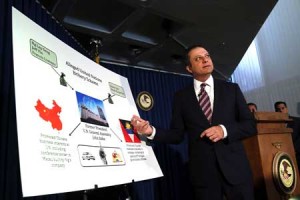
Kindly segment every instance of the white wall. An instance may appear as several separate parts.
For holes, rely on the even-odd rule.
[[[274,111],[273,104],[277,101],[285,101],[288,106],[290,115],[296,116],[300,116],[300,22],[300,0],[279,0],[277,4],[264,24],[236,70],[233,75],[233,80],[239,84],[248,102],[253,102],[257,104],[259,111]]]

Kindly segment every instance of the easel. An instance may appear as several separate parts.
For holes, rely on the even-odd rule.
[[[132,200],[132,196],[131,198],[130,194],[127,183],[122,185],[116,185],[115,187],[117,194],[118,192],[117,197],[117,199],[110,199],[113,200]],[[97,184],[95,184],[94,188],[89,190],[84,190],[83,193],[83,200],[89,200],[89,193],[96,190],[97,189],[99,189]],[[132,184],[134,181],[135,180],[132,180]]]
[[[115,200],[132,200],[128,189],[128,185],[126,184],[122,184],[124,185],[119,185],[115,186],[117,191],[118,191],[118,199]],[[95,44],[95,49],[93,54],[94,60],[95,62],[99,64],[100,63],[99,48],[101,45],[102,47],[102,42],[100,39],[96,39],[92,38],[90,41],[90,44]],[[98,185],[96,183],[94,186],[94,189],[86,190],[83,191],[83,200],[89,200],[88,197],[89,192],[94,191],[97,189],[98,189]],[[116,95],[114,95],[108,94],[108,98],[107,98],[102,101],[108,100],[110,104],[113,104],[112,97]],[[134,180],[132,180],[132,182],[133,184]],[[112,132],[115,134],[113,131]],[[116,136],[118,137],[117,134]],[[101,148],[101,143],[100,146]]]

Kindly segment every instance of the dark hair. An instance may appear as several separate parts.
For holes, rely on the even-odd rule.
[[[196,48],[204,48],[203,45],[199,44],[195,44],[197,45],[193,45],[187,48],[185,58],[186,66],[190,66],[190,60],[189,55],[190,51],[191,51]]]
[[[287,107],[287,106],[286,102],[282,101],[278,101],[274,103],[274,107],[275,111],[277,110],[277,106],[280,104],[284,104],[285,107]]]
[[[252,105],[253,107],[254,105],[257,110],[257,105],[254,103],[251,102],[246,105],[250,106]]]

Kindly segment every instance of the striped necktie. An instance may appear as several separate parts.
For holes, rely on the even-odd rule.
[[[202,109],[204,114],[210,123],[211,123],[212,115],[211,105],[209,97],[206,91],[205,90],[205,86],[208,84],[203,83],[202,82],[201,87],[199,98],[199,105],[200,105]]]

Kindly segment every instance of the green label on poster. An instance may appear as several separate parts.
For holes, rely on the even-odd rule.
[[[43,61],[53,67],[57,68],[57,57],[55,53],[49,49],[35,41],[36,40],[30,39],[30,50],[32,55],[37,58]]]

